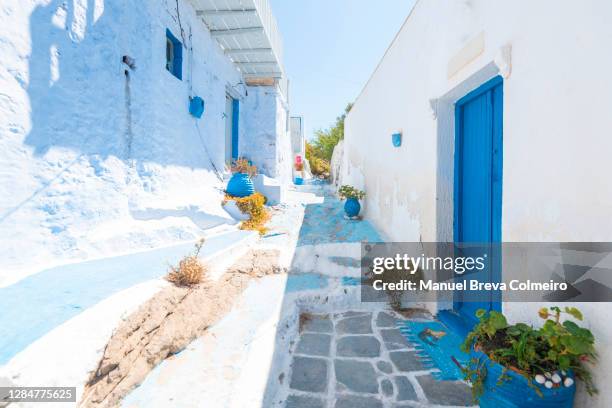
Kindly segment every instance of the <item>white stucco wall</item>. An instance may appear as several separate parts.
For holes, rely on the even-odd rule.
[[[214,168],[224,171],[225,97],[228,88],[241,98],[240,141],[247,140],[261,128],[276,129],[276,96],[270,96],[270,109],[248,103],[240,73],[219,47],[188,1],[179,0],[180,14],[175,0],[138,1],[134,0],[5,0],[0,7],[0,193],[0,286],[23,274],[58,263],[130,251],[195,238],[205,229],[232,221],[220,206],[224,184],[218,180]],[[183,80],[178,80],[165,69],[166,27],[183,43]],[[188,112],[189,95],[201,96],[207,105],[204,116],[196,121]],[[135,60],[136,69],[132,71],[121,61],[124,54]],[[254,88],[248,90],[255,98],[266,90]],[[272,146],[270,155],[277,157],[276,146]],[[192,59],[188,49],[191,43],[194,51]],[[124,73],[128,68],[129,82]]]
[[[291,152],[290,148],[288,131],[286,130],[287,112],[288,107],[277,86],[266,86],[254,87],[250,86],[248,90],[248,95],[244,98],[242,107],[247,111],[244,121],[244,126],[239,143],[239,154],[250,159],[258,166],[258,170],[267,176],[275,178],[286,184],[290,181],[290,169],[287,162]]]
[[[291,151],[291,141],[289,121],[289,108],[287,104],[280,93],[277,96],[277,106],[276,115],[277,119],[276,124],[276,132],[277,136],[276,141],[276,178],[280,180],[285,186],[292,182],[292,176],[293,166],[292,168],[293,159]]]
[[[304,130],[305,132],[304,116],[291,116],[290,119],[290,125],[291,147],[293,156],[301,155],[303,160],[305,158],[305,137]]]
[[[606,52],[612,42],[612,3],[604,1],[532,1],[471,0],[465,1],[421,0],[417,4],[354,105],[346,120],[342,183],[351,183],[366,190],[365,215],[394,241],[452,241],[453,130],[452,107],[456,100],[495,75],[504,75],[504,127],[502,236],[504,241],[612,241],[612,188],[605,175],[612,174],[611,148],[612,106],[611,91],[612,53]],[[582,392],[578,398],[578,406],[612,407],[612,394],[607,388],[612,367],[612,326],[607,323],[610,304],[581,304],[587,318],[586,324],[596,335],[600,361],[593,371],[602,391],[598,397],[589,400]],[[537,321],[536,309],[542,304],[512,304],[503,304],[504,312],[513,320]],[[398,129],[403,131],[402,147],[393,148],[390,134]]]

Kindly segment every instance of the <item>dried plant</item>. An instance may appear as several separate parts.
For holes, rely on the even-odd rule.
[[[234,200],[242,213],[248,214],[250,218],[241,224],[240,229],[247,230],[257,230],[263,236],[267,231],[265,225],[270,218],[270,214],[265,205],[267,201],[266,197],[260,193],[257,192],[249,196],[240,198],[236,197],[226,196],[226,200]]]
[[[257,175],[257,167],[251,164],[251,162],[245,158],[239,158],[232,162],[231,169],[232,173],[241,173],[248,174],[251,178]]]
[[[171,266],[165,279],[178,286],[191,286],[196,285],[202,282],[205,276],[207,269],[205,265],[201,263],[198,257],[201,249],[205,241],[203,237],[196,243],[194,252],[180,260],[178,266]]]

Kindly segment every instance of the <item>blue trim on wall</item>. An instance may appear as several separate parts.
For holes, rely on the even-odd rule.
[[[456,107],[459,105],[463,105],[494,87],[500,84],[503,84],[503,78],[500,76],[496,76],[485,83],[481,85],[467,94],[456,102]]]
[[[172,42],[173,46],[173,59],[172,70],[170,71],[174,76],[180,80],[182,80],[182,44],[172,33],[169,29],[166,29],[166,38]]]
[[[237,159],[239,156],[239,149],[238,151],[239,143],[239,99],[232,99],[232,159]]]

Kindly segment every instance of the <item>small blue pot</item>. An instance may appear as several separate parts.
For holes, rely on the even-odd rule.
[[[245,173],[234,173],[230,179],[227,186],[226,192],[230,195],[236,197],[246,197],[251,195],[255,192],[253,183],[249,175]]]
[[[294,183],[297,185],[303,185],[303,178],[299,177],[296,177]]]
[[[345,212],[348,217],[355,217],[359,214],[361,207],[359,201],[355,198],[348,198],[345,203],[344,208]]]
[[[481,353],[475,353],[485,365],[487,370],[487,375],[484,382],[484,392],[479,401],[480,408],[520,408],[524,407],[537,408],[572,408],[576,389],[575,383],[570,387],[564,387],[562,384],[560,387],[548,389],[543,386],[538,384],[533,381],[533,384],[544,394],[541,398],[533,388],[529,386],[527,378],[511,370],[506,370],[505,375],[509,378],[498,385],[498,379],[502,373],[502,366],[492,361],[485,355]]]

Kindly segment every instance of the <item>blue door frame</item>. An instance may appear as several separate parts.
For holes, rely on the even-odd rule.
[[[497,244],[501,242],[501,229],[503,150],[503,78],[496,76],[456,102],[455,109],[455,144],[454,207],[454,241],[458,243],[467,242],[483,244],[492,244],[488,253],[489,258],[488,267],[481,275],[458,277],[458,280],[471,279],[493,282],[501,282],[501,252]],[[498,291],[478,293],[475,301],[463,302],[461,292],[454,292],[454,309],[469,325],[475,323],[474,311],[480,308],[487,310],[501,310],[501,295]]]
[[[238,152],[239,144],[239,100],[232,97],[232,138],[231,142],[232,146],[232,159],[236,160],[239,156],[239,150]]]

